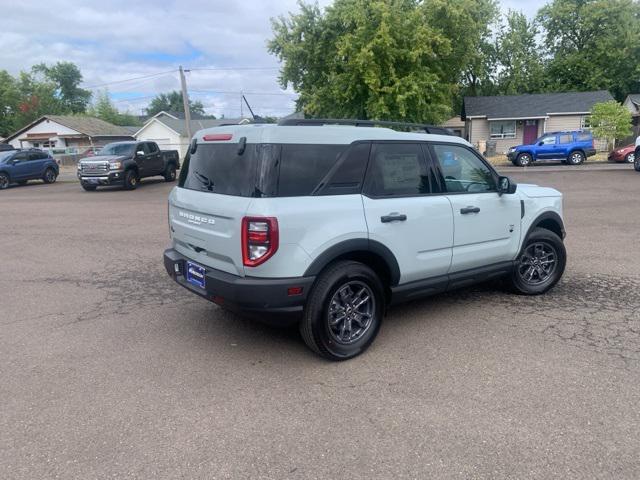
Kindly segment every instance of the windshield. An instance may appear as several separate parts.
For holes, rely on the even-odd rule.
[[[126,156],[133,155],[135,147],[135,143],[112,143],[104,146],[98,153],[98,155],[105,156],[111,155]]]
[[[7,159],[11,158],[15,153],[15,151],[9,151],[5,152],[0,152],[0,163],[4,163]]]

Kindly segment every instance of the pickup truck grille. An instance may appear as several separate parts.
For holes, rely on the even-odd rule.
[[[108,165],[105,163],[94,163],[90,164],[81,164],[81,170],[80,168],[81,173],[86,174],[103,174],[108,172]]]

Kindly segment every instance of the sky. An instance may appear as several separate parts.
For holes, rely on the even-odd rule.
[[[107,88],[117,109],[135,114],[142,114],[149,101],[155,94],[181,88],[177,68],[181,65],[190,70],[186,75],[190,98],[203,102],[207,113],[229,118],[247,114],[247,109],[241,106],[240,97],[243,92],[257,115],[282,116],[292,112],[296,95],[292,90],[283,91],[277,80],[279,67],[278,60],[266,51],[266,42],[271,36],[270,17],[297,11],[296,0],[174,0],[90,0],[86,1],[56,0],[39,1],[25,0],[0,0],[0,6],[5,13],[0,36],[0,68],[15,74],[41,62],[71,61],[79,65],[84,77],[83,87],[94,91]],[[501,0],[502,8],[520,10],[532,17],[545,0]],[[318,0],[322,7],[332,0]]]

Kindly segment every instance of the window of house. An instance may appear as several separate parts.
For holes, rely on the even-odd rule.
[[[583,130],[589,130],[590,128],[590,116],[588,115],[583,115],[581,118],[581,122],[580,129]]]
[[[490,121],[490,138],[495,139],[516,138],[516,121]]]

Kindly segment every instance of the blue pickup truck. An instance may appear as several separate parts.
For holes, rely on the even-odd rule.
[[[28,180],[40,179],[47,183],[54,183],[59,173],[59,168],[57,162],[48,153],[38,149],[31,149],[27,150],[9,150],[0,152],[0,190],[8,188],[11,183],[26,184]]]
[[[578,165],[584,162],[586,158],[596,153],[592,133],[587,131],[568,131],[564,132],[552,132],[546,133],[530,145],[522,145],[511,147],[507,153],[507,157],[511,160],[513,164],[522,167],[530,165],[535,161],[540,160],[560,160],[570,165]]]

